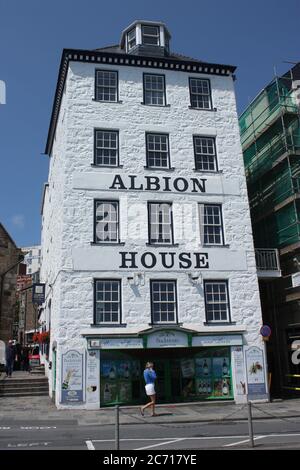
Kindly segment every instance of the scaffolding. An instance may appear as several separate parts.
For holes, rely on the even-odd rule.
[[[299,105],[296,98],[294,73],[300,74],[300,62],[286,74],[281,77],[275,76],[268,86],[261,91],[240,117],[239,121],[246,173],[250,206],[253,228],[255,247],[260,248],[281,248],[294,243],[300,242],[300,134]]]

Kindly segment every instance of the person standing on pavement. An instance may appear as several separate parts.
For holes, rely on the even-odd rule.
[[[14,364],[14,363],[16,356],[16,351],[12,340],[9,340],[7,345],[6,348],[6,375],[7,377],[11,377],[12,375]]]
[[[150,416],[156,416],[155,409],[156,398],[155,385],[155,381],[157,377],[155,372],[153,368],[153,363],[151,362],[147,362],[145,368],[143,375],[144,375],[145,384],[145,389],[147,396],[149,396],[151,401],[145,405],[140,408],[141,414],[143,417],[144,415],[144,410],[149,407],[152,407],[152,415]]]

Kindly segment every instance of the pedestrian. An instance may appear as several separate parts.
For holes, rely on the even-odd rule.
[[[14,364],[14,363],[16,356],[16,351],[12,340],[9,340],[7,345],[6,348],[6,375],[7,377],[11,377],[12,375]]]
[[[145,389],[147,396],[149,396],[151,401],[145,405],[140,408],[141,415],[144,416],[144,410],[149,407],[152,407],[152,416],[157,416],[155,412],[156,393],[155,390],[155,381],[157,377],[155,372],[153,368],[153,363],[151,362],[147,362],[145,367],[144,374],[145,385]]]

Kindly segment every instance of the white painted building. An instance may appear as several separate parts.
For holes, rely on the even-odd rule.
[[[41,320],[51,332],[49,371],[50,395],[55,395],[56,406],[91,408],[118,403],[140,403],[145,401],[142,373],[144,363],[150,359],[154,362],[158,378],[157,384],[158,402],[202,400],[233,400],[244,403],[247,392],[253,398],[267,399],[266,368],[263,343],[260,336],[261,316],[257,276],[235,99],[233,66],[207,63],[169,52],[170,34],[163,23],[136,21],[122,33],[120,45],[94,50],[63,50],[46,149],[49,159],[49,178],[44,190],[42,216],[42,256],[41,279],[46,285],[46,298]]]
[[[23,247],[21,249],[24,254],[24,259],[23,263],[27,266],[26,270],[26,274],[32,275],[40,270],[41,262],[41,246],[39,245],[33,245],[35,246]]]

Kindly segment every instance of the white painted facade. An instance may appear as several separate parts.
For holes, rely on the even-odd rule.
[[[262,322],[255,259],[235,98],[233,76],[145,67],[69,60],[67,73],[49,163],[49,176],[43,202],[41,282],[46,282],[46,300],[40,321],[52,329],[50,349],[49,394],[56,388],[56,407],[98,408],[101,404],[99,390],[101,354],[107,337],[106,349],[137,349],[142,347],[141,332],[148,331],[150,344],[156,341],[156,331],[174,331],[175,348],[180,347],[180,335],[191,331],[195,345],[229,345],[231,353],[233,398],[238,402],[245,402],[246,395],[238,393],[234,349],[252,346],[264,347],[259,332]],[[94,325],[94,279],[121,279],[122,302],[122,327],[114,327]],[[151,304],[150,281],[156,279],[176,280],[178,324],[158,327],[151,326]],[[94,244],[94,203],[96,199],[113,199],[119,201],[121,245],[107,246]],[[147,201],[173,202],[174,245],[170,247],[148,246],[148,224]],[[62,353],[74,349],[83,353],[83,401],[76,403],[61,403]],[[223,324],[207,324],[203,286],[204,280],[228,280],[231,323]],[[94,167],[94,132],[95,128],[119,130],[119,168]],[[212,203],[222,205],[224,246],[203,246],[200,227],[199,204]],[[172,171],[146,169],[145,132],[169,133],[170,156]],[[140,187],[146,176],[169,177],[169,182],[177,178],[205,178],[205,192],[176,191],[172,185],[170,191],[137,189],[130,189],[128,175],[136,175],[136,187]],[[195,172],[193,135],[215,136],[219,172]],[[94,101],[95,69],[118,71],[120,103]],[[143,73],[156,73],[165,75],[167,107],[143,106]],[[211,111],[190,109],[189,77],[210,79],[213,107]],[[171,269],[165,269],[159,260],[154,268],[145,268],[139,260],[147,251],[158,257],[160,252],[172,252],[177,261]],[[179,265],[178,256],[182,253],[206,253],[209,266]],[[120,269],[120,252],[135,252],[139,262],[137,267]],[[90,361],[97,361],[97,391],[92,397],[87,370]],[[115,175],[120,175],[127,189],[111,189]],[[53,349],[56,349],[56,382],[54,386],[54,362]],[[244,357],[237,367],[246,374]],[[89,355],[88,350],[95,350],[95,355]]]
[[[39,271],[40,270],[41,262],[41,246],[39,245],[33,245],[35,246],[24,247],[23,246],[22,251],[25,255],[23,263],[26,264],[27,268],[26,269],[27,274],[33,274]]]

